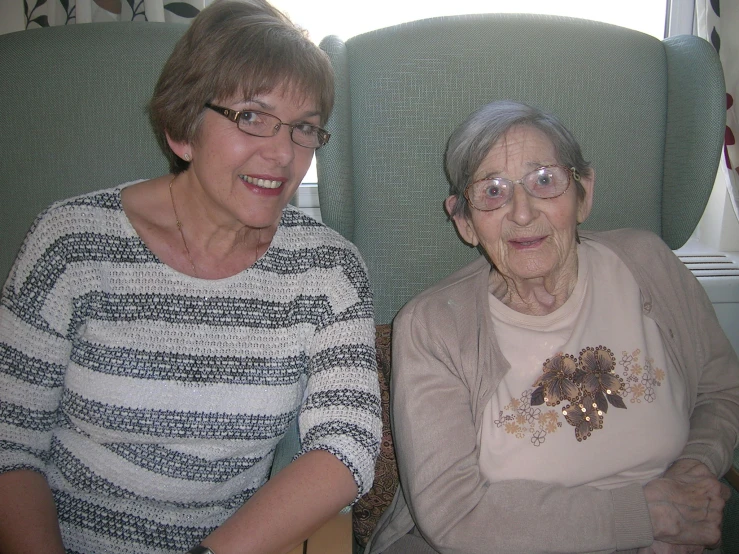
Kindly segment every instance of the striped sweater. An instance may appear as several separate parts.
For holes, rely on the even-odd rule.
[[[270,247],[254,266],[235,276],[218,280],[202,280],[181,274],[159,261],[140,239],[123,212],[119,187],[56,203],[39,216],[26,239],[5,286],[0,307],[0,472],[28,468],[44,473],[55,497],[63,539],[69,553],[185,552],[236,511],[267,480],[276,445],[293,419],[298,417],[302,452],[318,449],[331,451],[352,471],[361,495],[371,487],[380,433],[380,409],[375,365],[372,297],[364,265],[355,247],[331,230],[288,205]]]

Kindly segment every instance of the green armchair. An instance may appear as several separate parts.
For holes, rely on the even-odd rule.
[[[556,113],[579,139],[585,156],[596,168],[595,205],[585,228],[643,227],[658,233],[675,250],[689,238],[703,212],[717,172],[725,125],[725,90],[721,65],[713,48],[699,37],[681,36],[661,41],[637,31],[591,21],[543,15],[488,14],[427,19],[366,33],[344,41],[329,36],[321,44],[334,64],[338,88],[336,106],[329,124],[332,145],[318,152],[319,194],[323,221],[357,244],[367,262],[375,290],[377,323],[387,323],[407,300],[472,259],[475,253],[461,243],[445,218],[442,205],[448,189],[443,170],[443,153],[449,133],[473,110],[498,98],[524,101]]]
[[[376,323],[388,324],[407,300],[475,258],[478,252],[463,245],[443,212],[448,186],[442,165],[447,136],[473,110],[495,99],[522,100],[556,113],[579,139],[586,158],[596,169],[595,205],[585,229],[639,227],[658,233],[674,250],[683,245],[693,232],[705,208],[717,172],[724,133],[726,101],[722,67],[713,48],[699,37],[681,36],[661,41],[636,31],[597,22],[544,15],[489,14],[435,18],[403,24],[366,33],[344,41],[332,36],[320,44],[329,55],[336,71],[337,101],[328,129],[333,134],[330,147],[318,151],[319,194],[323,221],[357,244],[367,264],[375,293]],[[377,467],[375,488],[355,511],[355,533],[360,544],[365,542],[381,511],[388,506],[397,485],[390,429],[386,420],[382,452]],[[389,341],[378,354],[381,369],[390,374]],[[727,529],[739,526],[737,514],[727,511]]]

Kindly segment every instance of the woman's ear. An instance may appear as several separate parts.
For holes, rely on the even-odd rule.
[[[464,242],[474,247],[478,246],[479,240],[473,224],[470,219],[463,213],[452,215],[458,199],[456,196],[452,195],[445,200],[445,209],[452,219],[459,235]]]
[[[578,200],[577,219],[577,224],[582,223],[586,220],[590,213],[592,208],[594,192],[595,170],[591,168],[589,177],[581,176],[580,182],[585,190],[585,195],[583,199]]]
[[[165,132],[166,139],[168,144],[171,149],[178,157],[187,162],[192,162],[192,146],[189,142],[181,141],[174,141],[166,131]]]

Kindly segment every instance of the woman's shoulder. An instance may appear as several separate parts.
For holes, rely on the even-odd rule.
[[[622,257],[648,260],[658,254],[672,253],[667,244],[656,234],[647,230],[631,228],[623,228],[606,231],[581,231],[580,236],[585,240],[591,240],[601,244],[612,250]]]
[[[491,269],[490,264],[485,257],[481,256],[417,295],[412,299],[401,309],[401,313],[408,315],[412,313],[425,312],[442,312],[450,310],[463,312],[468,314],[473,312],[477,303],[479,288],[485,286],[488,281],[487,277]]]
[[[121,210],[121,190],[128,184],[124,184],[115,187],[97,190],[55,201],[43,210],[37,218],[37,222],[52,218],[63,218],[75,213],[88,211],[97,209],[118,211]]]
[[[628,228],[606,231],[580,233],[584,241],[591,240],[604,246],[610,250],[623,261],[640,283],[662,283],[676,279],[692,278],[684,265],[666,243],[657,234],[645,230]]]
[[[90,252],[101,250],[101,237],[127,234],[121,222],[120,186],[108,189],[98,190],[54,202],[41,212],[36,218],[19,250],[12,272],[19,277],[32,271],[39,263],[44,264],[54,260],[58,263],[71,259],[78,261],[86,259]]]
[[[32,230],[48,221],[54,221],[58,227],[60,220],[77,219],[82,213],[88,219],[98,211],[121,211],[120,192],[124,185],[111,188],[97,190],[54,201],[37,215]],[[69,225],[63,225],[57,230],[62,231],[69,228]]]
[[[342,251],[343,255],[348,251],[361,259],[358,249],[353,243],[331,228],[295,207],[290,205],[284,207],[280,223],[280,227],[284,237],[282,243],[283,247],[295,250],[316,249]]]

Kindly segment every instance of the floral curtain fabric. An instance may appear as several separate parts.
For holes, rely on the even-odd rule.
[[[696,34],[710,41],[719,54],[724,69],[727,91],[727,123],[725,132],[724,159],[722,165],[735,213],[739,216],[739,146],[736,142],[736,138],[739,133],[739,108],[736,103],[739,98],[739,1],[696,0]]]
[[[80,23],[124,21],[153,21],[186,22],[194,17],[213,0],[23,0],[25,29]]]

